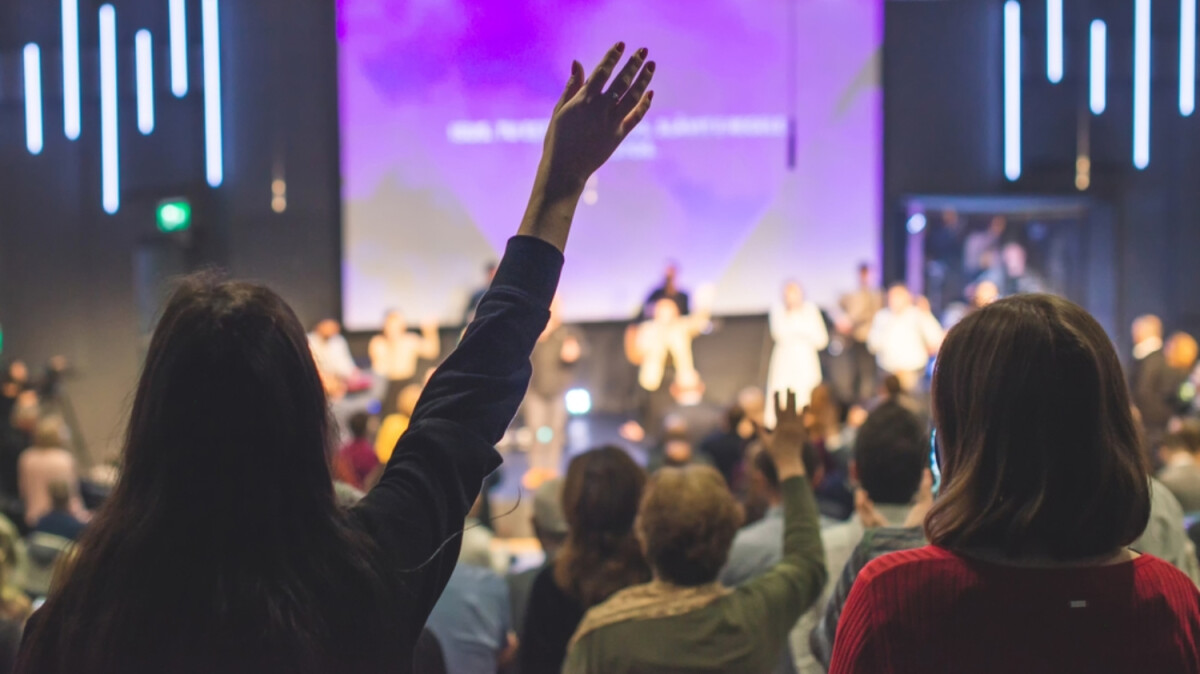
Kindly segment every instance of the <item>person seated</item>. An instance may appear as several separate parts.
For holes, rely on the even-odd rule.
[[[55,535],[71,541],[77,540],[86,525],[71,511],[71,489],[67,483],[56,479],[48,485],[48,489],[51,506],[51,510],[40,518],[32,529],[36,533],[45,533]]]
[[[527,607],[519,660],[522,674],[559,674],[562,670],[568,644],[586,611],[624,588],[646,582],[651,575],[632,528],[646,480],[646,474],[623,449],[609,445],[577,455],[569,464],[563,485],[562,504],[568,527],[567,538],[553,564],[546,567],[535,578]]]
[[[52,510],[50,483],[61,482],[69,486],[68,510],[76,518],[86,522],[90,516],[84,506],[79,493],[79,479],[74,456],[65,448],[65,427],[60,417],[49,416],[38,421],[33,438],[33,445],[21,454],[18,463],[18,476],[19,488],[24,505],[26,524],[31,527]]]
[[[426,625],[441,646],[448,674],[495,674],[502,664],[509,662],[515,653],[517,641],[511,633],[509,597],[505,581],[486,564],[480,565],[460,555],[460,560],[450,577],[442,594],[429,616]]]
[[[370,486],[369,480],[381,465],[376,455],[374,446],[369,437],[370,415],[365,412],[357,412],[350,417],[348,425],[352,438],[339,449],[336,458],[336,476],[348,484],[360,490]]]
[[[1165,437],[1159,453],[1163,466],[1156,477],[1177,498],[1184,512],[1200,512],[1200,461],[1197,460],[1200,455],[1200,430],[1193,423]]]
[[[621,674],[654,671],[721,672],[726,673],[767,672],[779,662],[788,634],[798,618],[817,598],[826,579],[816,506],[801,457],[805,434],[792,391],[788,392],[786,405],[776,404],[777,426],[773,437],[763,439],[776,465],[783,494],[784,526],[782,560],[766,573],[732,590],[717,582],[742,517],[740,509],[718,472],[710,467],[667,468],[652,476],[638,513],[638,535],[654,573],[654,581],[624,590],[590,610],[574,635],[563,674],[594,672]]]
[[[434,373],[380,481],[356,506],[344,510],[335,503],[327,453],[330,435],[327,399],[296,314],[279,295],[264,286],[201,275],[183,281],[167,302],[149,344],[120,459],[125,470],[73,558],[28,626],[15,669],[21,674],[55,672],[287,672],[306,674],[410,671],[416,641],[457,563],[461,526],[483,482],[503,461],[495,448],[515,414],[530,380],[529,359],[555,293],[575,209],[588,177],[607,160],[649,109],[652,64],[641,49],[618,71],[624,46],[618,43],[588,79],[577,61],[551,118],[528,209],[462,342]]]
[[[421,360],[431,361],[437,359],[441,349],[437,321],[427,320],[420,325],[420,335],[410,332],[404,314],[397,310],[389,310],[385,316],[381,333],[372,337],[367,346],[372,371],[387,383],[381,404],[383,410],[395,409],[397,399],[404,387],[421,381],[421,373],[417,370]]]
[[[977,672],[1193,672],[1200,661],[1200,591],[1187,576],[1164,561],[1129,548],[1145,528],[1151,513],[1151,487],[1144,453],[1118,358],[1104,329],[1085,310],[1063,299],[1047,295],[1021,295],[997,302],[965,318],[946,338],[933,378],[933,407],[942,484],[924,523],[931,546],[880,556],[859,573],[837,627],[830,673]]]
[[[712,459],[714,467],[720,472],[735,493],[740,493],[743,473],[743,466],[748,448],[754,436],[753,425],[746,422],[746,411],[736,402],[727,409],[721,427],[704,437],[699,446],[699,451]]]
[[[905,524],[913,512],[923,478],[932,481],[927,469],[929,448],[928,435],[916,417],[898,403],[885,403],[870,414],[857,434],[850,469],[851,480],[857,485],[858,512],[846,522],[822,529],[822,540],[826,555],[828,578],[820,599],[799,621],[790,639],[796,670],[802,674],[825,672],[825,667],[812,653],[809,636],[825,613],[826,604],[834,592],[845,567],[869,529],[880,526]]]
[[[707,454],[696,449],[693,445],[686,424],[678,425],[682,421],[673,415],[668,417],[665,424],[666,428],[663,440],[659,445],[650,450],[647,462],[647,472],[653,473],[664,467],[680,467],[693,464],[704,465],[712,465],[712,460]]]
[[[532,529],[543,554],[543,560],[541,564],[517,573],[510,573],[506,578],[512,611],[512,625],[517,629],[518,643],[525,643],[524,629],[526,612],[535,580],[543,570],[552,566],[566,540],[569,530],[562,505],[563,479],[555,477],[544,482],[534,491],[533,504]]]
[[[402,389],[396,401],[395,409],[384,417],[376,434],[375,447],[376,456],[381,464],[387,464],[397,443],[408,427],[413,413],[420,398],[423,389],[421,384],[411,384]]]

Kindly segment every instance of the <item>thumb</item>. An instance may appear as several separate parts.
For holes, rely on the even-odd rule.
[[[577,60],[573,60],[571,67],[571,73],[563,93],[555,107],[556,112],[582,88],[584,81],[584,74],[582,65]]]

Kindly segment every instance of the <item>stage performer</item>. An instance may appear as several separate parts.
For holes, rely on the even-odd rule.
[[[808,405],[813,389],[822,382],[822,372],[818,352],[829,345],[829,335],[820,309],[812,302],[806,299],[803,288],[796,281],[790,281],[785,285],[782,302],[772,307],[769,316],[770,333],[775,342],[769,366],[767,385],[767,399],[774,399],[774,395],[791,390],[795,392],[797,406],[802,409]],[[765,422],[769,428],[774,426],[774,409],[768,405]]]
[[[638,389],[643,401],[641,405],[643,432],[657,432],[668,409],[677,402],[685,404],[698,402],[703,393],[703,382],[694,364],[692,346],[694,338],[703,332],[710,324],[710,303],[702,300],[698,312],[688,315],[681,315],[676,300],[664,297],[654,303],[651,318],[629,327],[626,333],[626,351],[630,362],[638,367]]]
[[[409,331],[404,314],[398,310],[389,310],[385,316],[381,334],[375,336],[369,341],[368,350],[372,370],[377,376],[386,380],[386,387],[381,406],[385,414],[395,410],[400,391],[407,385],[423,383],[423,374],[417,370],[420,360],[435,360],[440,355],[440,341],[437,322],[430,320],[422,322],[419,335]]]
[[[937,353],[944,336],[944,331],[925,303],[916,302],[908,288],[902,284],[895,284],[888,290],[887,307],[876,315],[869,335],[868,346],[877,358],[880,369],[898,378],[903,389],[909,392],[915,391],[923,377],[931,357]]]
[[[670,299],[677,305],[679,315],[686,316],[690,314],[690,299],[689,294],[678,286],[679,264],[674,261],[669,261],[664,272],[664,279],[662,285],[652,291],[643,304],[642,315],[642,320],[650,320],[653,316],[655,306],[659,300]]]
[[[522,410],[524,422],[533,435],[529,453],[529,470],[523,480],[525,487],[532,490],[559,474],[565,443],[568,415],[566,407],[566,392],[572,382],[574,366],[582,356],[581,340],[562,322],[561,301],[557,296],[551,304],[550,320],[534,348],[531,359],[532,377]]]

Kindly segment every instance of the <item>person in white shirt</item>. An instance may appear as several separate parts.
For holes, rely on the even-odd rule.
[[[822,373],[818,352],[829,345],[829,336],[824,319],[819,308],[812,301],[807,301],[802,287],[796,281],[789,281],[784,288],[783,301],[772,307],[769,316],[770,333],[775,342],[769,367],[767,387],[767,398],[772,400],[777,392],[795,391],[797,407],[802,408],[808,405],[814,388],[822,382]],[[769,428],[774,425],[773,410],[768,408],[766,412],[766,422]]]
[[[332,397],[340,397],[346,393],[351,383],[360,376],[360,372],[351,354],[347,341],[341,333],[341,327],[335,319],[324,319],[316,324],[313,331],[308,334],[308,342],[327,393]]]
[[[389,411],[395,410],[400,393],[407,385],[423,382],[423,373],[417,370],[421,360],[432,361],[438,358],[440,351],[440,341],[437,321],[427,320],[420,324],[420,336],[410,331],[404,314],[397,310],[389,310],[385,316],[382,331],[371,339],[367,347],[373,373],[386,382],[381,409]]]
[[[944,330],[926,307],[919,306],[906,286],[902,284],[895,284],[888,290],[887,307],[876,315],[868,339],[868,347],[876,356],[878,364],[882,370],[897,377],[905,390],[910,391],[916,389],[931,357],[937,353],[944,337]]]

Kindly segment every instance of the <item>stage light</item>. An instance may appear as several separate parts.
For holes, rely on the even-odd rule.
[[[1138,170],[1147,168],[1150,158],[1150,118],[1151,32],[1151,0],[1135,0],[1134,47],[1134,56],[1133,163]]]
[[[79,40],[78,0],[62,0],[61,7],[62,37],[64,128],[65,136],[70,140],[78,140],[81,130],[81,98]]]
[[[917,234],[923,232],[927,224],[927,217],[922,213],[916,213],[911,215],[907,221],[907,231],[911,234]]]
[[[223,183],[223,159],[221,105],[220,50],[218,4],[217,0],[202,0],[202,23],[204,95],[205,99],[204,112],[205,124],[206,170],[207,181],[210,186],[217,187]]]
[[[99,20],[101,125],[102,203],[106,214],[115,214],[120,206],[118,122],[116,29],[114,7],[109,3],[99,8]]]
[[[1009,181],[1016,181],[1021,175],[1021,44],[1020,26],[1021,6],[1016,0],[1008,0],[1004,6],[1004,117],[1005,175]]]
[[[1106,110],[1107,50],[1107,30],[1105,22],[1101,20],[1095,20],[1091,23],[1090,38],[1090,91],[1089,95],[1090,107],[1093,114],[1100,115]]]
[[[592,402],[590,394],[586,389],[580,388],[575,388],[567,391],[565,398],[567,410],[571,415],[586,415],[592,410]]]
[[[1062,81],[1064,70],[1063,41],[1063,0],[1047,0],[1047,75],[1050,82],[1056,84]]]
[[[1197,6],[1196,0],[1181,0],[1180,68],[1180,113],[1185,116],[1191,116],[1195,109],[1196,69]]]
[[[160,232],[167,233],[181,232],[190,229],[192,222],[192,210],[189,200],[181,198],[173,198],[160,201],[156,209],[156,225]]]
[[[148,30],[142,29],[135,34],[136,90],[138,128],[143,135],[148,135],[153,131],[155,123],[154,108],[152,35]]]
[[[184,97],[188,90],[188,47],[186,23],[186,9],[185,0],[169,0],[169,30],[171,78],[171,85],[172,93],[178,98]]]
[[[25,46],[23,52],[25,121],[26,131],[26,143],[28,151],[34,155],[40,154],[43,148],[43,119],[40,54],[40,49],[37,44],[31,43]]]

